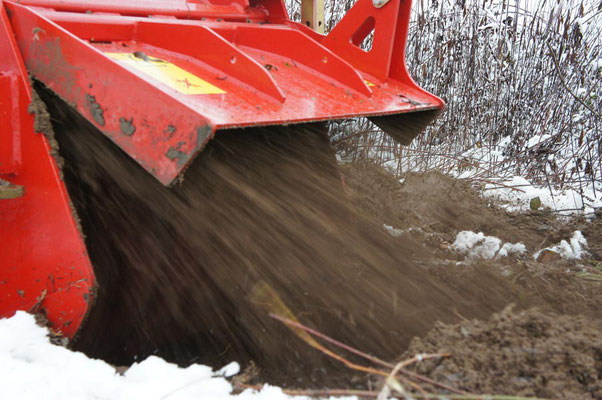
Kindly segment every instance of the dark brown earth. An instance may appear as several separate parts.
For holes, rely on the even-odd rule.
[[[342,169],[346,179],[346,187],[357,207],[376,220],[407,231],[404,236],[413,236],[431,255],[421,261],[423,268],[446,284],[477,298],[487,297],[488,287],[482,287],[482,275],[496,275],[498,282],[510,282],[527,290],[531,294],[530,306],[537,304],[538,308],[509,307],[484,321],[464,319],[460,324],[438,323],[427,335],[415,338],[400,358],[405,359],[419,353],[450,353],[451,358],[420,363],[409,370],[423,374],[440,382],[471,393],[507,394],[555,399],[602,399],[602,258],[600,252],[602,241],[602,217],[589,221],[582,217],[566,220],[549,213],[514,214],[505,212],[481,196],[469,182],[456,180],[436,172],[424,174],[408,174],[402,182],[373,164],[344,164]],[[511,242],[522,242],[529,248],[526,257],[467,261],[450,248],[459,230],[470,230],[496,236]],[[570,237],[575,230],[581,230],[588,241],[589,256],[582,260],[572,261],[559,258],[544,263],[535,261],[531,255],[540,249]]]
[[[459,230],[482,231],[511,242],[524,241],[530,253],[567,237],[579,227],[595,247],[599,233],[590,222],[575,220],[568,227],[550,214],[510,215],[482,199],[470,185],[436,173],[407,176],[403,185],[380,169],[368,164],[342,165],[345,193],[322,125],[221,131],[189,168],[182,183],[166,189],[88,123],[47,92],[41,92],[49,108],[64,164],[65,180],[79,217],[99,283],[98,298],[74,348],[117,365],[126,365],[155,353],[182,365],[200,361],[217,367],[236,359],[245,366],[253,361],[261,372],[254,378],[290,387],[366,387],[369,380],[328,359],[269,316],[268,312],[285,313],[280,300],[301,322],[346,343],[387,360],[395,360],[416,336],[423,337],[438,323],[454,324],[466,319],[484,320],[513,302],[518,310],[538,306],[543,312],[581,314],[584,332],[598,327],[601,300],[600,281],[585,279],[600,273],[599,257],[580,263],[559,260],[543,265],[530,258],[467,262],[449,248]],[[399,237],[389,236],[382,224],[402,229],[418,228]]]
[[[502,312],[494,315],[487,321],[466,321],[456,325],[439,324],[423,338],[414,338],[403,358],[408,358],[420,353],[449,353],[452,357],[435,360],[425,360],[409,370],[431,377],[437,381],[471,393],[491,393],[557,399],[602,399],[602,325],[596,326],[583,316],[549,315],[534,309],[518,312],[509,307]]]

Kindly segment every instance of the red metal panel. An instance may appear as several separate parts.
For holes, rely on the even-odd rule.
[[[182,102],[173,101],[170,95],[134,72],[123,67],[90,45],[79,39],[25,7],[9,5],[14,30],[28,70],[75,108],[163,183],[167,185],[185,168],[213,135],[214,129],[207,119]],[[146,51],[149,55],[156,57],[154,53]]]
[[[0,98],[0,129],[7,133],[0,135],[0,174],[9,174],[16,173],[21,163],[20,134],[20,121],[19,98],[18,83],[15,75],[5,71],[0,66],[0,91],[3,95]],[[4,38],[0,32],[0,42]],[[1,48],[0,54],[3,54]]]
[[[69,200],[46,137],[33,132],[33,117],[26,112],[31,98],[25,65],[30,73],[74,107],[161,182],[170,185],[218,129],[262,125],[294,123],[365,116],[406,144],[416,133],[412,126],[424,126],[444,106],[441,100],[416,86],[406,70],[404,54],[410,11],[410,0],[391,0],[379,10],[368,0],[360,0],[329,36],[323,36],[288,20],[283,0],[147,0],[124,2],[120,0],[21,0],[17,3],[0,0],[0,178],[25,188],[24,194],[17,198],[0,200],[0,317],[9,315],[17,309],[36,309],[45,312],[56,330],[72,337],[85,317],[94,287],[94,275],[69,205]],[[357,46],[373,28],[375,32],[373,49],[367,53]],[[4,8],[10,10],[10,22]]]
[[[23,110],[19,110],[19,93],[18,80],[19,76],[14,71],[14,64],[10,57],[4,57],[0,56],[0,91],[3,95],[0,98],[0,128],[7,133],[0,135],[0,174],[5,174],[16,173],[21,163],[21,158],[20,121]],[[0,24],[0,55],[7,54],[13,54],[18,51],[11,38],[12,32],[7,24]]]
[[[219,71],[223,72],[225,77],[229,77],[239,80],[242,84],[246,84],[263,93],[281,102],[285,100],[285,96],[272,77],[264,67],[218,35],[212,30],[204,26],[180,25],[142,22],[137,23],[136,36],[136,41],[144,42],[156,47],[183,54],[188,54],[197,59],[201,60]],[[174,37],[187,39],[173,40]]]
[[[409,1],[393,0],[380,9],[373,7],[371,0],[360,0],[328,37],[312,34],[305,27],[290,22],[263,24],[210,20],[184,20],[160,17],[146,18],[106,14],[60,12],[55,10],[32,9],[12,3],[9,7],[13,14],[13,26],[28,69],[40,80],[66,100],[164,184],[169,184],[181,173],[216,130],[237,127],[305,122],[362,116],[373,117],[441,109],[444,102],[415,85],[405,70],[403,48],[409,15]],[[208,85],[215,89],[204,93],[178,90],[177,85],[152,66],[154,62],[187,76],[178,80],[188,83],[190,78],[197,81],[191,86]],[[376,34],[372,51],[366,53],[356,45],[374,25]],[[271,10],[281,14],[280,1],[250,2],[258,10]],[[180,9],[182,2],[157,1],[165,14],[172,15]],[[103,0],[96,8],[117,7],[116,2]],[[393,129],[400,120],[388,118],[386,127]],[[39,6],[50,1],[30,0]]]
[[[138,0],[134,1],[100,0],[19,0],[20,4],[32,6],[43,7],[60,11],[82,13],[113,13],[126,16],[170,16],[187,19],[199,19],[204,18],[221,19],[231,21],[243,21],[249,20],[263,21],[267,20],[267,11],[261,8],[249,8],[247,0],[208,1],[174,0]]]
[[[288,28],[279,28],[275,27],[268,29],[258,26],[239,26],[237,30],[235,42],[240,45],[246,46],[266,52],[279,55],[287,59],[293,60],[312,69],[316,72],[327,76],[331,79],[366,96],[371,96],[372,92],[368,87],[358,72],[345,61],[332,52],[312,40],[302,33]]]
[[[7,125],[0,125],[0,139],[3,144],[8,136],[21,142],[22,165],[15,173],[8,175],[0,173],[0,178],[24,187],[24,194],[16,199],[0,199],[0,318],[10,316],[18,309],[45,313],[55,331],[71,337],[76,333],[86,314],[93,297],[94,277],[84,244],[71,211],[67,194],[55,161],[50,154],[51,149],[44,135],[35,133],[33,129],[33,117],[26,112],[32,98],[25,69],[18,53],[3,4],[0,0],[0,42],[13,42],[0,48],[0,71],[5,77],[10,75],[13,84],[0,86],[0,98],[12,97],[18,108],[20,137],[14,137],[15,130]],[[18,95],[10,88],[16,86]]]
[[[393,57],[404,59],[404,48],[394,48],[394,39],[397,29],[403,24],[407,25],[407,21],[400,20],[400,9],[412,7],[410,1],[398,2],[400,1],[391,1],[379,10],[373,6],[371,1],[360,2],[348,12],[346,16],[342,19],[321,43],[349,61],[357,68],[372,75],[381,81],[385,81],[389,76],[391,62]],[[368,52],[361,49],[360,45],[373,28],[374,34],[372,49]]]

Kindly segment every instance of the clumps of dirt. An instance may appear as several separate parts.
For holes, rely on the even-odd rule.
[[[56,141],[50,117],[46,105],[42,100],[32,84],[32,100],[28,107],[28,113],[34,115],[34,132],[43,134],[47,138],[50,148],[51,154],[54,158],[61,172],[64,163],[59,154],[59,146],[57,141]]]
[[[69,343],[69,339],[66,337],[53,331],[50,322],[47,318],[45,314],[40,312],[33,312],[33,309],[28,312],[33,313],[36,324],[40,327],[48,329],[48,334],[47,334],[49,342],[58,346],[66,347]]]
[[[547,315],[535,309],[518,312],[509,307],[499,313],[495,314],[487,321],[465,321],[456,325],[438,324],[426,337],[414,339],[402,358],[408,358],[420,353],[450,353],[451,357],[434,361],[426,360],[414,366],[411,370],[464,391],[482,394],[507,394],[555,399],[602,399],[602,333],[600,324],[582,317],[562,315]]]

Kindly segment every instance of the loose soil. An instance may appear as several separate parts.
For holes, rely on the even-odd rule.
[[[486,321],[466,321],[456,325],[437,324],[429,334],[422,338],[415,338],[403,356],[407,358],[419,353],[449,353],[452,357],[435,360],[425,360],[409,370],[431,377],[441,383],[451,385],[458,389],[474,393],[493,393],[547,398],[582,399],[602,399],[602,325],[596,326],[582,316],[548,315],[535,309],[517,312],[510,307]]]
[[[431,256],[419,261],[423,268],[446,284],[477,298],[489,295],[480,288],[482,274],[495,274],[501,282],[510,282],[527,290],[536,300],[531,299],[527,310],[511,306],[485,320],[472,320],[465,318],[458,324],[437,323],[428,334],[414,339],[399,359],[406,359],[420,353],[449,353],[452,357],[415,364],[410,370],[427,376],[437,381],[471,393],[507,394],[555,399],[602,399],[602,256],[602,217],[590,220],[580,217],[569,219],[557,217],[551,213],[509,213],[480,195],[479,190],[468,182],[454,179],[435,171],[424,174],[408,174],[399,180],[379,167],[369,164],[342,164],[347,190],[357,207],[377,221],[406,231],[405,236],[413,236]],[[488,260],[466,260],[450,247],[460,230],[470,230],[498,237],[512,243],[523,242],[528,250],[525,257]],[[560,258],[544,262],[535,261],[532,256],[536,251],[570,238],[575,230],[581,230],[588,241],[589,256],[582,260],[571,261]]]
[[[322,125],[254,129],[219,132],[186,172],[184,181],[169,189],[160,184],[102,134],[49,93],[42,90],[64,162],[63,174],[82,226],[99,285],[98,298],[74,348],[117,365],[127,365],[154,353],[182,365],[200,361],[217,367],[236,359],[245,366],[253,362],[259,370],[248,382],[267,381],[287,387],[368,387],[374,382],[325,357],[267,313],[290,316],[349,345],[392,362],[407,349],[423,352],[414,337],[430,337],[429,331],[471,319],[483,321],[514,303],[517,311],[503,311],[505,316],[541,315],[570,327],[585,342],[600,339],[591,332],[599,327],[601,299],[600,281],[585,279],[600,275],[599,257],[580,263],[557,260],[544,265],[527,258],[468,262],[449,248],[459,230],[481,231],[508,241],[525,243],[530,253],[568,237],[576,228],[582,229],[593,249],[600,245],[599,222],[573,221],[567,224],[548,214],[510,215],[483,198],[468,184],[437,173],[406,176],[403,184],[372,164],[342,164],[343,184]],[[584,390],[566,384],[554,399],[569,393],[594,394],[601,375],[599,367]],[[483,365],[475,370],[467,368],[485,382],[494,374]],[[383,224],[408,231],[400,237],[389,236]],[[489,322],[473,322],[486,331],[494,328],[499,315]],[[466,380],[464,389],[497,388],[494,382],[478,388]],[[576,319],[555,316],[562,313],[580,314]],[[573,350],[587,353],[596,343]],[[544,370],[547,358],[534,359]],[[537,306],[540,311],[519,312]],[[494,353],[494,345],[482,350]],[[460,359],[466,358],[458,344]]]

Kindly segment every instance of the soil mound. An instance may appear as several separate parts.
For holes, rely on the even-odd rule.
[[[555,399],[602,399],[602,334],[600,323],[594,323],[582,317],[543,314],[535,309],[515,312],[509,307],[502,312],[494,315],[487,321],[466,321],[456,325],[439,324],[425,337],[413,340],[403,358],[407,358],[420,353],[450,353],[451,357],[435,361],[427,360],[415,366],[413,371],[426,375],[435,380],[472,393],[507,394]]]

